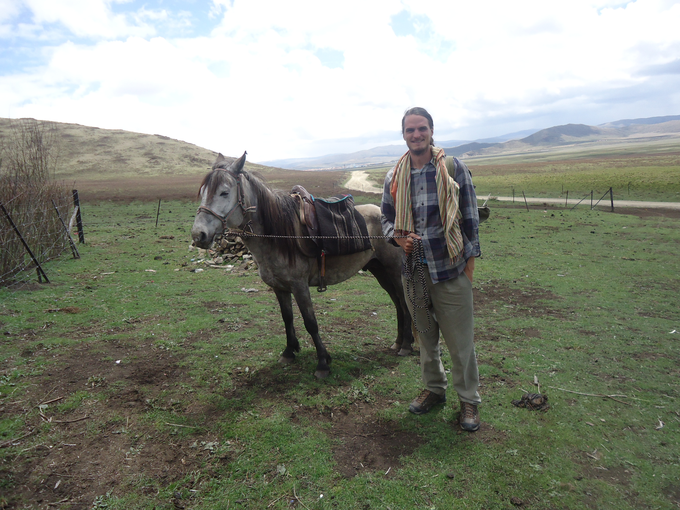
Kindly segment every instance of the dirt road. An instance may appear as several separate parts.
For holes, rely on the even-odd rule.
[[[382,194],[382,188],[376,186],[368,181],[368,173],[364,171],[353,171],[350,179],[345,186],[347,189],[371,193]]]

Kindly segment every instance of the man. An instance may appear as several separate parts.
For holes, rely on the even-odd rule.
[[[481,402],[478,391],[479,377],[474,346],[472,282],[476,256],[481,255],[478,236],[479,218],[476,197],[469,170],[463,163],[454,158],[455,171],[453,180],[446,170],[444,151],[433,144],[433,118],[424,108],[407,109],[402,121],[402,134],[409,150],[386,176],[381,206],[383,233],[403,248],[405,258],[418,252],[416,264],[423,262],[423,271],[414,268],[415,282],[402,275],[405,292],[415,289],[416,299],[406,297],[420,341],[420,365],[425,389],[410,405],[409,410],[416,414],[425,414],[435,405],[446,402],[447,377],[440,358],[440,331],[452,358],[452,382],[460,403],[460,426],[464,431],[477,431],[480,426],[478,406]]]

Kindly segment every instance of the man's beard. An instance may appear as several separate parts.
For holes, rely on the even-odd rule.
[[[429,150],[430,150],[430,146],[425,147],[427,148],[419,149],[410,149],[411,154],[417,156],[419,156],[425,153]]]

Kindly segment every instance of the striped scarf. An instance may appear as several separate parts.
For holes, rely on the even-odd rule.
[[[449,256],[453,263],[463,253],[464,245],[460,225],[462,218],[459,206],[459,200],[460,188],[458,184],[448,172],[445,163],[445,153],[443,149],[432,146],[431,148],[436,170],[436,183],[440,215],[444,229]],[[395,219],[395,233],[405,233],[414,232],[411,196],[411,160],[409,151],[404,154],[395,167],[390,188],[390,192],[394,201],[396,214]]]

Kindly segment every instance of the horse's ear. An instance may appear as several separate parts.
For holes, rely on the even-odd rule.
[[[214,164],[215,165],[218,163],[225,161],[226,159],[223,154],[219,153]]]
[[[237,174],[243,172],[246,159],[247,152],[244,151],[243,155],[231,165],[230,169],[234,171]]]

